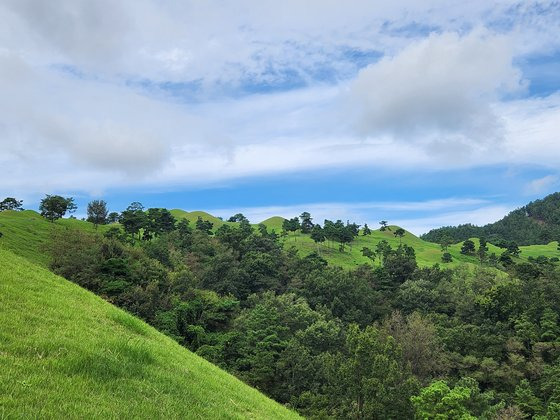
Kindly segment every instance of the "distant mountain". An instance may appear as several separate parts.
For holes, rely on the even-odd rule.
[[[499,221],[483,226],[477,226],[470,224],[465,224],[454,227],[450,226],[434,229],[420,237],[427,241],[439,243],[443,237],[448,236],[457,242],[473,237],[484,237],[492,243],[497,243],[501,241],[514,241],[520,245],[528,245],[545,244],[560,239],[560,192],[556,192],[542,199],[537,200],[513,211]]]

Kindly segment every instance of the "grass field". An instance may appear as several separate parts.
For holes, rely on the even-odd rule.
[[[235,419],[240,418],[267,419],[298,418],[295,414],[223,371],[190,352],[146,324],[89,292],[8,251],[0,250],[0,418],[166,418],[170,419],[211,418]]]
[[[48,256],[41,250],[41,246],[48,241],[50,233],[55,229],[78,229],[92,232],[96,230],[94,224],[76,219],[71,219],[67,218],[58,220],[53,223],[49,222],[38,213],[31,210],[25,211],[6,211],[0,212],[0,231],[3,235],[0,239],[0,249],[6,249],[11,250],[15,253],[24,257],[31,261],[44,266],[48,266]],[[107,225],[98,226],[98,231],[102,232],[110,227]]]

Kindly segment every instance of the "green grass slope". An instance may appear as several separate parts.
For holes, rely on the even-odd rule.
[[[368,258],[363,256],[361,251],[364,246],[374,250],[376,246],[381,240],[386,240],[394,248],[398,247],[401,242],[415,249],[417,262],[420,267],[430,267],[437,263],[449,268],[465,265],[472,267],[479,265],[478,257],[460,254],[462,242],[449,246],[448,251],[453,256],[453,262],[445,264],[441,262],[442,251],[440,245],[431,242],[427,242],[407,231],[401,241],[392,234],[399,226],[390,226],[390,230],[382,231],[378,230],[372,231],[372,235],[364,236],[360,235],[352,243],[352,247],[347,246],[344,252],[339,251],[337,244],[330,248],[325,244],[318,247],[309,236],[299,233],[295,235],[291,233],[284,241],[285,247],[295,247],[302,257],[316,251],[331,264],[350,269],[362,264],[372,262]],[[542,255],[549,257],[560,257],[560,253],[557,249],[558,242],[552,242],[547,245],[520,246],[521,253],[519,258],[513,259],[517,262],[527,261],[529,256],[536,257]],[[488,243],[488,254],[494,253],[499,256],[504,250]],[[478,249],[479,243],[478,238],[471,238]]]
[[[285,219],[283,217],[275,216],[267,219],[261,222],[260,224],[264,224],[267,228],[268,232],[273,230],[277,233],[280,233],[283,229],[282,230],[282,225]]]
[[[6,250],[0,251],[0,418],[218,418],[231,419],[252,418],[267,419],[298,418],[295,414],[210,363],[195,355],[139,320],[106,302],[89,292]]]
[[[183,219],[187,219],[193,227],[196,222],[199,216],[204,220],[209,221],[213,223],[213,231],[214,231],[223,225],[226,224],[233,226],[239,225],[238,223],[230,222],[226,222],[206,212],[202,211],[195,211],[189,212],[179,209],[174,209],[169,212],[178,220]]]
[[[401,241],[393,235],[398,226],[390,226],[390,230],[381,231],[379,230],[373,230],[371,235],[365,236],[359,235],[352,243],[352,247],[347,246],[344,252],[339,251],[337,244],[330,248],[325,244],[318,248],[309,235],[305,235],[300,233],[295,235],[291,234],[285,239],[285,246],[289,247],[293,246],[299,251],[301,255],[307,255],[313,252],[317,252],[331,264],[347,268],[354,268],[358,265],[372,262],[368,258],[363,256],[361,251],[364,246],[374,250],[376,246],[381,240],[385,240],[394,248],[398,247],[400,243],[405,244],[414,248],[419,266],[431,266],[437,263],[441,263],[441,258],[442,252],[439,245],[424,241],[411,233],[407,231]],[[453,262],[444,265],[448,267],[455,267],[462,264],[472,265],[476,263],[475,257],[466,257],[460,254],[460,247],[451,246],[449,250],[453,257]]]
[[[0,247],[11,251],[26,258],[31,261],[44,266],[48,266],[48,257],[41,249],[42,245],[48,241],[50,233],[55,229],[77,229],[94,232],[96,227],[91,223],[75,219],[60,219],[52,223],[48,221],[35,211],[29,210],[24,211],[6,211],[0,212],[0,231],[4,235],[0,239]],[[107,225],[97,227],[101,233],[110,227]]]

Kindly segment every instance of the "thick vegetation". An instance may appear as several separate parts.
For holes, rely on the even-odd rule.
[[[0,250],[0,418],[253,418],[296,418],[296,415],[230,375],[187,350],[131,315],[105,302],[91,293],[8,251]]]
[[[543,257],[524,264],[513,256],[510,263],[496,262],[508,275],[493,269],[464,269],[418,268],[414,248],[404,244],[392,246],[387,242],[376,251],[371,263],[350,271],[330,266],[317,252],[302,258],[284,245],[277,235],[262,227],[257,232],[244,220],[235,225],[226,223],[216,230],[198,219],[194,227],[185,220],[169,225],[169,230],[152,228],[169,217],[164,211],[143,213],[151,236],[132,229],[128,235],[117,229],[101,234],[56,229],[49,246],[52,270],[138,316],[203,357],[223,367],[280,402],[289,405],[308,417],[363,418],[433,418],[439,413],[458,413],[448,418],[494,418],[516,413],[520,416],[552,415],[559,406],[557,377],[560,336],[557,320],[560,313],[560,275],[554,261]],[[473,241],[474,252],[480,247],[479,241]],[[463,252],[473,252],[468,245]]]
[[[379,230],[338,221],[315,225],[307,212],[294,219],[273,218],[274,231],[264,223],[254,228],[243,215],[235,215],[226,222],[206,219],[204,214],[144,208],[135,202],[117,218],[120,223],[90,230],[51,229],[50,238],[43,247],[52,270],[140,317],[181,344],[304,415],[313,418],[557,418],[560,408],[560,303],[560,274],[556,244],[522,247],[511,241],[496,246],[479,237],[455,244],[448,237],[435,246],[383,221]],[[356,251],[365,263],[342,267],[327,262]],[[431,254],[436,265],[417,256]]]
[[[512,212],[499,221],[481,227],[468,224],[460,225],[456,227],[449,226],[435,229],[422,236],[425,241],[440,243],[442,239],[449,237],[455,242],[463,241],[473,237],[485,237],[491,242],[497,244],[503,241],[510,242],[515,242],[520,245],[547,244],[552,241],[558,241],[560,237],[560,193],[554,193],[542,199],[530,203]]]

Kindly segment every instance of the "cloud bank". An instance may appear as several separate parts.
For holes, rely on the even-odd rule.
[[[47,3],[36,0],[8,0],[0,5],[0,139],[0,162],[8,176],[0,178],[0,190],[16,195],[63,191],[101,192],[106,189],[129,186],[189,186],[262,175],[359,166],[391,170],[432,170],[496,164],[557,166],[560,158],[560,97],[557,92],[545,97],[532,96],[520,60],[533,55],[553,54],[560,49],[560,8],[556,3],[536,1],[512,2],[404,1],[374,6],[370,1],[334,2],[188,2],[59,0]]]

